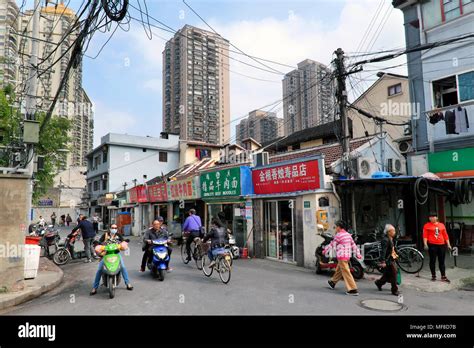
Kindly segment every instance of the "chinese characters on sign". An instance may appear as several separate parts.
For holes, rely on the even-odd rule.
[[[141,203],[148,202],[148,198],[146,186],[142,185],[141,186],[137,186],[130,189],[129,192],[130,198],[130,202],[135,203]]]
[[[268,168],[258,169],[253,171],[252,174],[254,189],[256,194],[263,194],[312,190],[320,188],[320,184],[319,163],[317,159],[312,161],[302,162]]]
[[[167,201],[168,199],[167,188],[165,183],[161,183],[157,184],[148,186],[148,193],[149,201],[152,202],[160,202]]]
[[[202,174],[200,178],[202,198],[209,197],[238,196],[241,195],[241,173],[239,167],[235,167],[219,171]]]
[[[167,185],[168,187],[168,197],[172,200],[190,199],[194,199],[199,197],[199,193],[197,189],[196,191],[195,177],[187,179],[169,182]]]

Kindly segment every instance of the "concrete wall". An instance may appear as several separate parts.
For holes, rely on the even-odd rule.
[[[0,175],[0,210],[1,214],[0,223],[0,247],[4,250],[0,250],[0,290],[13,291],[22,290],[24,286],[24,260],[21,254],[27,229],[26,212],[27,208],[26,204],[27,198],[28,177],[21,175]]]

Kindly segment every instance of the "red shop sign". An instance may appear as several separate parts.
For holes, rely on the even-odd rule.
[[[149,201],[152,202],[158,202],[167,201],[168,199],[166,184],[164,183],[161,183],[157,184],[148,186],[148,193]]]
[[[146,186],[142,185],[143,186],[137,186],[130,189],[130,202],[135,203],[141,203],[148,202],[148,198]]]
[[[319,189],[320,187],[319,160],[313,160],[311,161],[301,162],[267,168],[252,170],[252,178],[255,194],[267,194],[288,192],[303,191]]]

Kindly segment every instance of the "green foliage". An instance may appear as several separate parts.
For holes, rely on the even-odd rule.
[[[54,177],[58,170],[64,162],[66,154],[63,150],[71,150],[66,146],[70,140],[68,133],[71,127],[72,122],[66,118],[53,116],[49,121],[43,132],[40,133],[40,142],[35,148],[35,154],[45,156],[44,166],[43,170],[37,172],[35,176],[36,181],[34,186],[33,197],[33,202],[37,202],[40,197],[46,193],[48,189],[52,187]],[[42,124],[46,114],[40,114],[37,118]]]
[[[35,174],[35,182],[33,194],[33,202],[37,202],[40,197],[53,185],[53,180],[55,175],[64,162],[66,154],[64,150],[69,150],[68,145],[70,138],[67,134],[71,127],[71,121],[66,118],[53,116],[48,123],[43,131],[40,135],[40,142],[35,147],[35,154],[45,156],[44,169]],[[11,145],[20,140],[20,125],[23,118],[18,109],[12,107],[15,97],[11,86],[6,86],[0,92],[0,145]],[[9,161],[8,154],[0,152],[0,166],[9,166]],[[44,112],[37,115],[37,120],[43,123],[45,116]]]

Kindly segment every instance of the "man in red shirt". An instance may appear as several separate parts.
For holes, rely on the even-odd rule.
[[[430,261],[430,268],[432,275],[432,281],[436,281],[436,271],[435,267],[437,257],[441,274],[441,280],[450,284],[450,282],[445,273],[445,261],[446,247],[450,250],[452,249],[450,243],[445,224],[438,222],[437,212],[431,212],[429,216],[430,221],[424,225],[423,232],[423,238],[425,250],[428,250]]]

